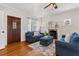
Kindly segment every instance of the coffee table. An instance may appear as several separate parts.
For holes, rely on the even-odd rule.
[[[52,42],[53,44],[53,37],[51,36],[43,36],[45,37],[41,37],[40,40],[40,44],[44,46],[47,46],[51,44]]]

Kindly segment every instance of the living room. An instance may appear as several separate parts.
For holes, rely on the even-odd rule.
[[[79,55],[79,53],[73,52],[71,54],[71,51],[69,50],[66,51],[64,52],[62,47],[66,45],[67,48],[67,49],[70,48],[69,49],[73,48],[73,46],[70,46],[71,48],[68,47],[67,46],[67,45],[71,45],[69,44],[71,40],[72,39],[70,39],[73,33],[74,35],[74,32],[76,36],[75,36],[78,41],[79,30],[78,25],[79,25],[78,23],[79,15],[78,17],[79,13],[79,3],[49,3],[51,4],[45,3],[10,3],[12,4],[6,3],[0,3],[0,29],[1,27],[0,34],[1,32],[0,37],[0,43],[1,43],[0,47],[1,51],[0,49],[0,55],[3,56],[17,56],[21,55],[26,56],[57,56],[55,55],[62,56],[68,56],[77,55],[75,56]],[[22,20],[19,22],[19,20],[15,20],[13,23],[9,23],[8,25],[9,20],[10,21],[9,19],[18,19]],[[10,31],[15,31],[17,29],[15,28],[19,28],[17,30],[19,31],[20,28],[20,34],[18,31],[18,33],[16,32],[18,34],[12,34],[13,32]],[[13,38],[18,39],[16,38],[17,36],[19,40],[20,39],[19,43],[14,41],[13,40],[12,42]],[[19,25],[17,26],[16,21]],[[27,50],[26,52],[22,50]],[[8,39],[10,40],[12,41],[8,41]],[[70,51],[70,53],[65,53],[68,52],[69,52]],[[61,49],[61,50],[59,49],[60,47]],[[58,42],[55,41],[60,41]],[[55,8],[54,6],[55,4]],[[11,32],[10,34],[9,32],[10,32]],[[8,32],[9,34],[8,36]],[[12,35],[11,37],[10,35],[11,35]],[[14,37],[13,35],[15,35]],[[16,41],[18,41],[17,39]],[[63,43],[61,42],[63,41]],[[13,49],[14,47],[14,51]],[[71,50],[73,51],[75,50]],[[78,51],[77,49],[76,51]],[[12,24],[14,25],[11,25]],[[19,26],[20,24],[20,27]],[[11,44],[8,44],[9,43]],[[61,44],[62,43],[62,46]],[[77,48],[78,50],[78,47]],[[9,50],[10,49],[12,50]],[[1,53],[2,52],[4,53]],[[60,53],[61,52],[63,53]]]

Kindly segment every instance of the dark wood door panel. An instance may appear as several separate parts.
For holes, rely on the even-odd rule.
[[[21,18],[9,16],[7,18],[7,37],[8,41],[7,39],[8,43],[10,43],[20,41],[21,40],[20,36],[21,38]],[[13,21],[14,22],[16,26],[15,27],[14,29],[13,25]]]

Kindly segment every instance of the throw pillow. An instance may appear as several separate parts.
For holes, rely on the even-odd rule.
[[[65,41],[69,43],[70,41],[71,34],[69,33],[67,33],[65,40]]]
[[[34,36],[38,36],[40,33],[38,32],[34,32]]]

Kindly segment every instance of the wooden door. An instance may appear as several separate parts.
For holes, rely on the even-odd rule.
[[[21,18],[9,16],[7,18],[7,43],[10,43],[17,42],[21,40]]]

